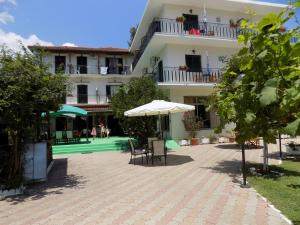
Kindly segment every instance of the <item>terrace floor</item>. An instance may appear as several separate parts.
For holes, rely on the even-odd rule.
[[[40,224],[61,225],[128,224],[159,224],[163,225],[170,224],[222,224],[239,225],[269,224],[276,225],[288,223],[280,217],[278,212],[271,208],[256,193],[252,188],[240,188],[239,183],[239,173],[241,153],[235,145],[224,144],[220,145],[202,145],[194,147],[185,147],[169,154],[168,165],[164,167],[163,162],[156,161],[155,166],[129,164],[130,154],[119,152],[105,152],[89,154],[77,154],[56,156],[54,166],[47,183],[35,184],[28,188],[25,195],[0,201],[0,224],[27,225]],[[245,152],[248,160],[262,162],[261,149],[252,149]],[[271,152],[271,163],[277,163],[276,154]]]

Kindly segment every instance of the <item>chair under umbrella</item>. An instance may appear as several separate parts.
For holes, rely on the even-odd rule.
[[[153,102],[138,107],[125,112],[124,115],[130,117],[151,116],[159,115],[159,120],[160,126],[159,124],[160,134],[162,138],[162,132],[160,119],[161,115],[169,115],[175,113],[180,113],[184,112],[193,111],[195,110],[195,106],[184,104],[179,103],[169,102],[162,100],[154,100]]]

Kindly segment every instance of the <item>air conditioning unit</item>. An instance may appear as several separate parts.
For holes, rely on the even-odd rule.
[[[148,68],[147,67],[142,69],[142,74],[144,75],[148,74]]]

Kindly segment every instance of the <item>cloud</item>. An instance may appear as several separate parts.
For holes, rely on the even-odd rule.
[[[15,5],[17,4],[16,0],[0,0],[0,4],[3,3],[9,3]]]
[[[62,46],[67,47],[78,47],[76,44],[68,42],[67,42],[63,44],[62,45]]]
[[[53,46],[53,43],[51,42],[46,41],[42,40],[39,38],[34,34],[33,34],[28,37],[27,38],[13,32],[7,32],[3,30],[0,29],[0,45],[2,45],[6,46],[10,49],[14,50],[15,51],[21,51],[21,44],[25,46],[31,45],[35,45],[37,44],[45,46]]]
[[[10,22],[14,22],[14,17],[10,14],[7,12],[0,12],[0,23],[6,24]]]

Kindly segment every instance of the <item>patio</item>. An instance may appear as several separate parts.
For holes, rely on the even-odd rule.
[[[251,224],[270,224],[274,225],[287,224],[278,213],[271,208],[259,197],[253,189],[241,189],[238,182],[241,153],[234,145],[224,144],[226,145],[203,145],[195,147],[185,147],[177,151],[169,152],[168,165],[164,166],[163,162],[156,162],[155,166],[137,165],[128,164],[130,156],[128,153],[114,152],[107,152],[88,154],[78,154],[59,156],[55,156],[55,165],[46,184],[33,185],[26,191],[26,195],[0,201],[0,224],[26,225],[31,224],[68,224],[72,225],[87,224],[163,224]],[[261,150],[252,149],[246,151],[246,157],[252,161],[261,161]],[[273,158],[272,163],[278,163]]]

